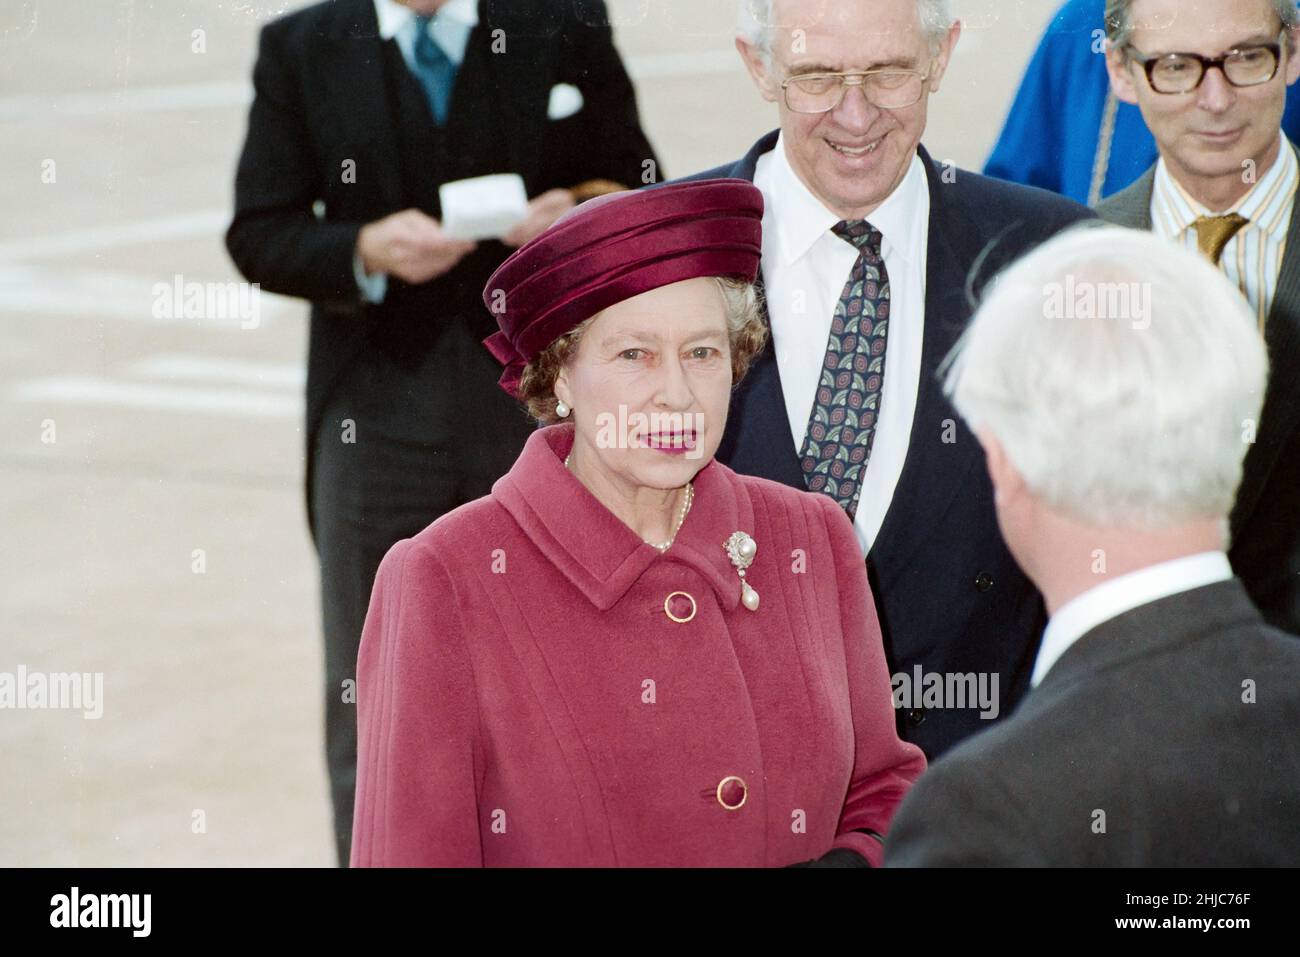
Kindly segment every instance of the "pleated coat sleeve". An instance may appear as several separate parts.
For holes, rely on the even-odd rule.
[[[358,758],[351,866],[483,866],[477,793],[483,764],[473,672],[451,580],[436,554],[409,538],[392,546],[379,567],[362,636],[357,666]]]
[[[891,682],[883,647],[882,634],[860,547],[848,517],[831,498],[818,494],[832,548],[841,603],[841,621],[855,744],[853,774],[832,847],[852,849],[877,867],[883,863],[883,843],[863,831],[874,831],[883,838],[897,807],[926,767],[924,753],[916,746],[898,739]]]

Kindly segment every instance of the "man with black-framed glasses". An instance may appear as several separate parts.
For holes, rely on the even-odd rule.
[[[1121,225],[1148,230],[1209,257],[1247,298],[1268,347],[1271,369],[1269,390],[1259,423],[1243,423],[1243,440],[1251,444],[1232,520],[1232,566],[1270,623],[1288,632],[1300,631],[1300,380],[1300,223],[1295,216],[1300,177],[1300,157],[1281,129],[1288,87],[1300,79],[1300,14],[1292,0],[1108,0],[1108,68],[1116,97],[1138,106],[1158,145],[1159,160],[1140,180],[1096,207],[1102,217]]]
[[[961,30],[945,0],[742,0],[737,48],[761,95],[777,108],[780,127],[759,140],[743,159],[700,175],[749,178],[765,199],[761,275],[772,336],[734,395],[718,459],[734,469],[834,498],[852,522],[870,574],[894,685],[899,734],[932,758],[1011,711],[1025,690],[1045,619],[1041,597],[1010,556],[999,532],[980,447],[941,392],[935,371],[969,320],[968,276],[979,280],[1068,225],[1090,215],[1084,207],[1051,194],[940,165],[921,147],[930,96],[937,93]],[[970,695],[935,693],[962,684]]]

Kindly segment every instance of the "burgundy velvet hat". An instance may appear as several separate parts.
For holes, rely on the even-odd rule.
[[[488,350],[506,366],[499,385],[516,398],[522,369],[555,340],[605,308],[655,288],[696,277],[733,277],[753,282],[760,266],[763,195],[751,182],[739,179],[708,179],[605,195],[581,204],[540,235],[516,250],[491,276],[483,292],[483,302],[496,317],[501,330],[484,340]]]

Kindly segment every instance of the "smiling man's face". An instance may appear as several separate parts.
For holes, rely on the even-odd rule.
[[[917,0],[774,0],[771,62],[768,68],[759,50],[740,39],[737,44],[762,95],[778,104],[782,136],[790,163],[801,180],[827,207],[845,219],[865,218],[892,193],[905,176],[926,126],[929,95],[937,90],[961,28],[956,23],[934,47],[922,28]],[[865,71],[884,68],[930,72],[919,102],[903,109],[885,110],[868,103],[860,87],[849,86],[841,103],[828,113],[808,114],[789,110],[780,85],[791,76],[808,73]]]

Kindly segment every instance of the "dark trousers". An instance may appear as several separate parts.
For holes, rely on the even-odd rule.
[[[315,534],[319,557],[325,649],[325,739],[339,864],[346,867],[350,856],[356,775],[357,741],[355,682],[358,649],[378,566],[391,545],[413,535],[450,510],[489,493],[494,480],[510,468],[531,428],[504,393],[491,399],[481,434],[493,445],[489,454],[481,454],[481,444],[470,450],[427,440],[427,436],[448,434],[436,420],[446,412],[437,408],[432,368],[403,373],[380,360],[363,358],[345,377],[330,400],[313,442],[313,493]],[[354,441],[347,441],[347,421],[351,420]]]

